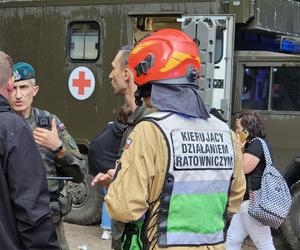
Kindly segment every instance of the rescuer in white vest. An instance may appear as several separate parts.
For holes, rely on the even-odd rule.
[[[170,29],[164,29],[153,33],[140,41],[132,51],[128,59],[128,68],[134,72],[134,80],[138,87],[136,94],[137,103],[142,98],[148,107],[152,107],[158,111],[147,116],[136,126],[127,139],[117,170],[114,181],[110,184],[106,198],[108,211],[112,219],[127,223],[123,239],[123,249],[137,247],[133,249],[161,249],[165,248],[174,250],[193,249],[225,249],[225,223],[227,214],[232,214],[237,211],[242,200],[245,190],[245,180],[241,164],[242,155],[236,136],[230,129],[228,125],[208,113],[199,95],[197,81],[200,69],[200,60],[196,46],[190,37],[181,31]]]

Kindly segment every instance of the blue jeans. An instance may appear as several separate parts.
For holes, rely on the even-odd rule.
[[[103,201],[102,208],[102,214],[100,227],[103,229],[106,229],[111,230],[111,219],[108,214],[106,208],[106,203],[107,202]],[[107,191],[107,189],[105,188],[103,188],[103,194],[106,195]]]

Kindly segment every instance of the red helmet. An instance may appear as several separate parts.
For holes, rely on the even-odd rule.
[[[197,47],[193,40],[188,35],[181,31],[173,29],[162,29],[151,34],[139,42],[131,52],[128,59],[128,66],[135,73],[134,80],[138,86],[156,82],[161,83],[179,83],[183,84],[195,82],[199,75],[200,69],[200,60]],[[173,79],[178,79],[178,82],[174,81]],[[170,78],[173,80],[169,82]]]

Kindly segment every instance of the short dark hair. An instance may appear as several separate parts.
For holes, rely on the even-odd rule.
[[[5,53],[6,52],[0,51],[0,88],[2,89],[8,82],[9,78],[13,76],[13,62],[10,56]]]
[[[249,134],[249,138],[250,140],[256,137],[265,138],[266,136],[265,127],[263,122],[260,116],[257,112],[249,111],[247,112],[241,113],[238,117],[240,120],[242,127],[246,128],[248,130]]]
[[[121,58],[120,58],[122,63],[121,65],[121,69],[124,69],[128,63],[128,57],[130,53],[133,48],[133,45],[123,45],[119,50],[120,53],[121,51]]]

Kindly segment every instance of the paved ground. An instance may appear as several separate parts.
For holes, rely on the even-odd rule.
[[[86,226],[81,226],[65,223],[65,231],[67,239],[69,244],[70,250],[80,250],[79,246],[83,245],[87,246],[87,250],[109,250],[110,248],[110,244],[111,244],[110,240],[107,241],[101,240],[100,235],[101,237],[101,231],[99,226],[98,225]]]
[[[79,250],[79,246],[83,245],[87,246],[87,250],[109,250],[111,242],[107,241],[101,240],[100,235],[101,237],[101,231],[99,225],[85,226],[81,226],[65,223],[66,236],[68,240],[69,244],[71,250]],[[276,250],[286,250],[288,249],[282,245],[279,235],[275,234],[273,235],[276,248]],[[244,245],[243,250],[255,250],[255,248],[250,240],[247,240]]]

